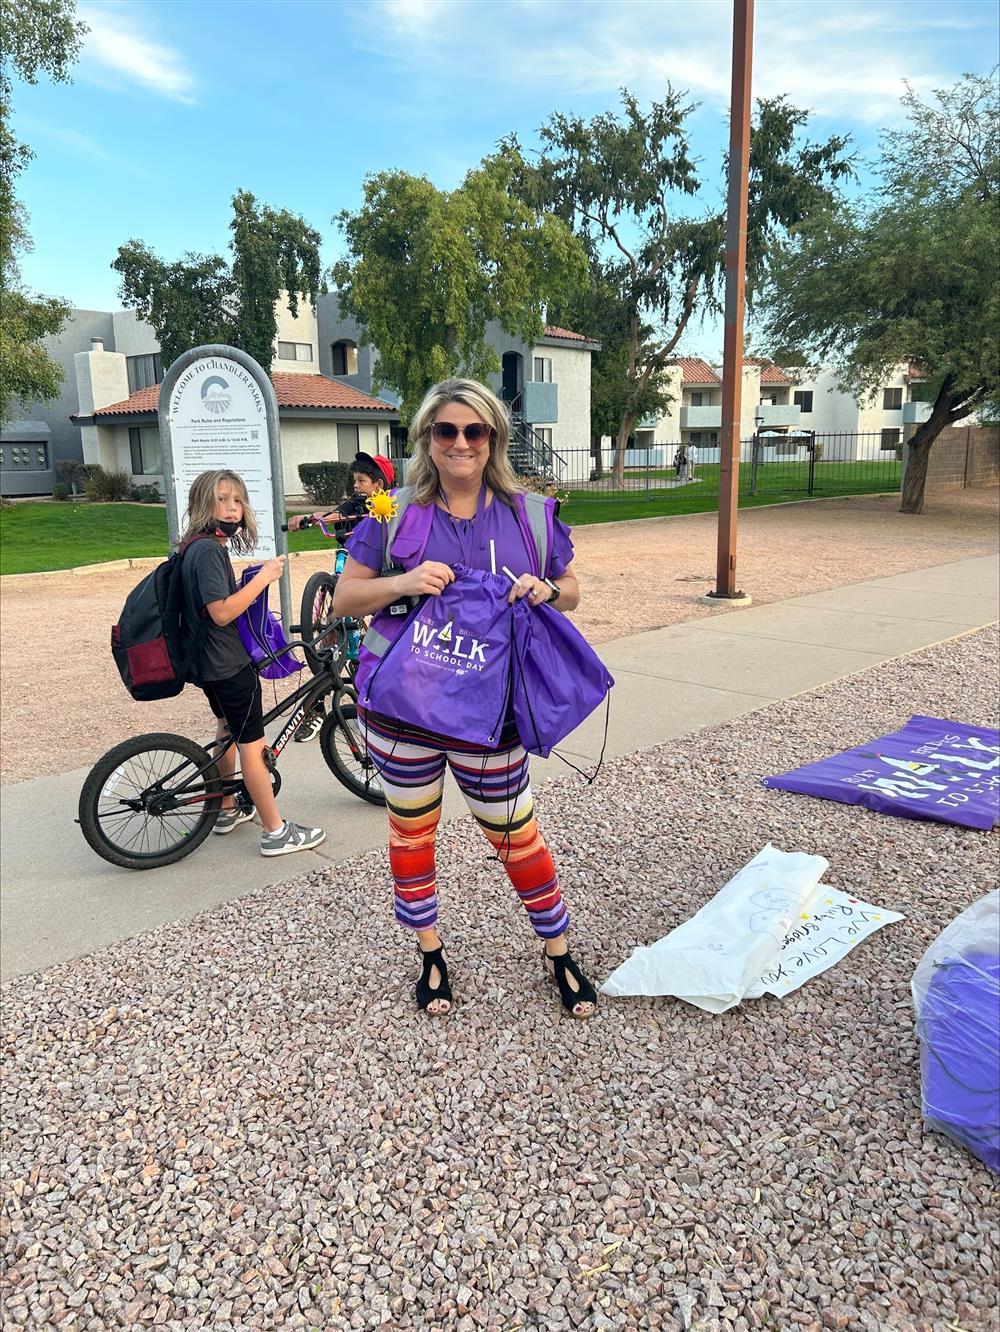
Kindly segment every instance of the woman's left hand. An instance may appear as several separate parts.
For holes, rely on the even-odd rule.
[[[553,595],[552,589],[542,580],[528,573],[519,575],[518,585],[513,586],[507,604],[511,604],[523,598],[527,598],[530,605],[537,606],[545,603],[551,599]]]

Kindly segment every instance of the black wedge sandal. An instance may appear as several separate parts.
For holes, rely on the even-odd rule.
[[[422,961],[422,973],[416,984],[415,995],[418,1006],[430,1016],[446,1016],[451,1010],[453,1000],[448,978],[448,969],[443,957],[443,945],[439,945],[437,949],[427,952],[420,948],[418,943],[418,952]],[[449,1007],[443,1011],[428,1012],[430,1004],[437,1000],[447,1001]],[[437,986],[433,987],[430,982],[431,971],[435,966],[439,969],[440,980]]]
[[[577,1020],[590,1018],[596,1010],[597,994],[593,986],[583,974],[569,952],[555,956],[548,954],[543,945],[543,970],[557,984],[564,1009]],[[588,1011],[579,1013],[574,1010],[581,1003],[589,1003],[594,1006]],[[578,989],[574,990],[569,983],[567,972],[576,982]]]

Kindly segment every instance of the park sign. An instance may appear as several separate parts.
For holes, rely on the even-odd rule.
[[[186,523],[187,501],[191,483],[206,470],[229,469],[243,477],[257,519],[258,541],[247,557],[258,562],[287,552],[287,537],[280,531],[284,500],[277,402],[270,379],[259,364],[245,352],[226,345],[208,345],[192,349],[176,359],[165,374],[159,397],[159,429],[165,482],[169,538],[172,545],[178,541]],[[290,619],[289,575],[286,568],[280,585],[282,618],[287,629]]]

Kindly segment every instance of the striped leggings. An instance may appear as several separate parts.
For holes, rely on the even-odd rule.
[[[537,825],[528,777],[528,758],[515,732],[504,732],[499,749],[489,750],[441,737],[368,713],[364,721],[369,751],[385,791],[389,821],[389,859],[394,881],[395,917],[400,924],[416,931],[435,927],[438,917],[435,854],[436,833],[440,819],[446,766],[450,769],[475,819],[500,858],[537,935],[544,939],[557,937],[567,929],[570,920],[559,889],[554,863]]]

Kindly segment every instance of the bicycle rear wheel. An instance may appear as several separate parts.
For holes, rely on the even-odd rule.
[[[153,733],[129,739],[106,753],[89,773],[80,794],[78,822],[89,845],[104,859],[120,867],[141,870],[164,866],[182,859],[203,842],[215,824],[221,804],[219,771],[204,748],[187,738],[164,733]]]
[[[381,781],[366,747],[363,729],[359,724],[355,704],[342,703],[326,715],[320,735],[320,745],[325,761],[339,781],[354,794],[373,804],[382,805],[386,803]]]

